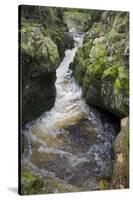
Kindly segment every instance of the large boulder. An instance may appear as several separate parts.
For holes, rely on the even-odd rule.
[[[127,12],[113,12],[109,11],[107,12],[103,12],[101,16],[101,20],[99,22],[95,22],[86,34],[84,38],[83,45],[77,52],[74,62],[72,66],[74,76],[78,83],[82,86],[83,90],[83,95],[86,101],[90,105],[97,106],[101,108],[105,109],[115,114],[121,118],[128,115],[129,99],[129,78],[128,74],[129,68],[129,58],[128,60],[129,53],[129,49],[128,40],[129,36],[128,29],[129,17]]]
[[[121,119],[121,129],[115,140],[114,145],[115,160],[114,162],[113,173],[111,185],[111,188],[115,189],[119,189],[128,188],[129,186],[129,121],[128,117]]]
[[[23,123],[24,123],[37,117],[42,113],[52,107],[54,103],[56,92],[54,84],[56,79],[56,75],[55,71],[59,63],[60,59],[58,52],[57,46],[49,37],[45,37],[42,32],[40,27],[37,26],[33,24],[29,26],[26,22],[26,24],[24,24],[21,30],[21,58],[22,64],[21,62],[22,76],[22,119]]]

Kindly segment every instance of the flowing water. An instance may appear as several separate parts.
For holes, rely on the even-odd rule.
[[[79,85],[77,84],[72,76],[72,72],[69,68],[70,63],[73,62],[76,51],[82,45],[83,37],[82,35],[74,35],[75,44],[74,48],[70,50],[66,50],[64,59],[59,66],[56,72],[57,77],[56,84],[56,91],[57,91],[55,103],[53,107],[50,111],[46,112],[33,122],[26,124],[22,132],[22,136],[24,136],[26,142],[25,142],[21,165],[23,171],[29,171],[35,174],[43,177],[47,176],[57,180],[63,180],[64,183],[69,184],[79,189],[79,191],[84,190],[93,190],[98,189],[98,184],[101,179],[105,179],[107,180],[111,177],[112,169],[112,153],[111,146],[115,136],[115,127],[107,116],[87,106],[82,96],[82,91]],[[57,192],[56,185],[53,192]]]

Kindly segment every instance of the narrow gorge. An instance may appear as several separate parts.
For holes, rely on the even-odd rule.
[[[107,11],[74,9],[31,6],[20,6],[20,13],[21,17],[20,26],[20,68],[22,73],[20,78],[21,84],[20,92],[21,96],[20,116],[21,126],[20,140],[21,145],[20,150],[21,155],[20,170],[20,193],[25,195],[30,194],[38,194],[68,192],[73,192],[110,189],[120,189],[129,187],[129,130],[128,123],[129,107],[128,103],[129,99],[129,41],[128,30],[129,17],[127,12]]]

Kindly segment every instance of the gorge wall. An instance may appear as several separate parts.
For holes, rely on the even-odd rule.
[[[59,8],[52,8],[36,6],[29,6],[21,5],[20,8],[20,13],[21,17],[20,26],[20,70],[23,77],[20,77],[22,94],[21,99],[23,99],[21,107],[22,114],[21,119],[23,125],[27,122],[33,120],[44,112],[50,109],[53,105],[55,100],[56,92],[55,86],[56,74],[56,69],[64,55],[65,48],[70,48],[74,45],[72,39],[67,33],[67,25],[64,23],[62,10]]]
[[[109,111],[113,113],[119,117],[124,117],[128,115],[128,103],[129,82],[128,78],[129,66],[128,60],[129,54],[129,47],[128,40],[129,36],[128,29],[129,31],[128,21],[129,23],[128,17],[129,19],[128,13],[124,12],[114,12],[108,11],[102,13],[99,22],[94,22],[91,28],[89,29],[84,38],[83,47],[78,50],[76,57],[72,66],[74,76],[77,81],[82,87],[83,91],[83,95],[86,101],[90,105],[97,106],[101,108]]]

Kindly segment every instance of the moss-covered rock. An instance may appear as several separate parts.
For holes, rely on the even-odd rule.
[[[20,43],[21,47],[21,53],[22,69],[22,100],[23,98],[22,105],[22,118],[23,124],[28,121],[33,119],[38,116],[45,111],[51,108],[54,103],[56,91],[55,92],[55,87],[54,85],[56,77],[55,71],[59,63],[60,59],[58,52],[57,46],[49,37],[45,37],[42,32],[40,27],[39,27],[35,24],[34,23],[30,25],[26,23],[24,23],[21,30],[21,39]]]
[[[47,176],[39,177],[41,176],[33,175],[32,173],[28,172],[22,172],[21,175],[21,189],[20,193],[23,195],[43,194],[54,193],[72,192],[77,192],[78,190],[78,188],[69,184],[64,181],[59,179],[59,178]]]
[[[29,172],[22,172],[21,175],[21,189],[20,193],[23,195],[38,194],[40,194],[42,192],[43,186],[43,179],[38,176],[33,175]]]
[[[22,86],[20,91],[22,95],[21,106],[21,114],[22,112],[21,120],[23,125],[27,122],[32,120],[51,108],[54,104],[56,92],[55,86],[56,74],[56,69],[64,55],[65,48],[71,48],[73,45],[73,41],[71,37],[67,33],[67,27],[64,22],[62,9],[47,7],[34,6],[30,6],[22,5],[20,8],[20,13],[21,17],[20,26],[19,33],[20,31],[20,71],[22,72],[21,81]]]
[[[48,177],[44,177],[44,193],[57,193],[72,192],[77,192],[79,191],[77,187],[73,186],[72,185],[67,183],[64,181],[57,178]]]
[[[65,8],[64,11],[64,17],[67,24],[69,28],[76,28],[78,30],[82,31],[86,31],[91,27],[94,22],[99,20],[99,17],[102,12],[103,11],[97,10],[90,10],[86,9],[88,10],[83,9],[85,10],[79,9],[69,9]]]
[[[83,90],[83,95],[89,105],[97,106],[110,111],[120,117],[120,118],[128,115],[129,99],[129,79],[128,75],[129,67],[129,60],[128,58],[129,54],[128,35],[129,29],[128,25],[129,21],[129,17],[127,12],[118,12],[108,11],[102,13],[100,21],[93,23],[92,27],[88,30],[84,38],[83,45],[77,52],[74,62],[72,66],[74,76],[78,83],[82,86]]]
[[[102,76],[101,85],[101,96],[103,100],[105,107],[109,107],[107,106],[110,105],[110,110],[119,116],[127,116],[129,111],[128,109],[129,101],[128,103],[129,93],[129,84],[128,75],[125,68],[124,67],[119,65],[115,65],[105,70]],[[105,99],[105,95],[107,96]]]
[[[109,189],[109,182],[108,182],[105,180],[100,180],[99,183],[99,190],[104,190]]]
[[[57,46],[50,38],[51,37],[45,37],[42,32],[40,27],[39,27],[35,24],[30,25],[25,23],[24,23],[21,30],[21,39],[20,44],[21,42],[21,48],[22,58],[23,60],[23,55],[27,57],[28,60],[27,61],[28,68],[32,67],[32,70],[37,71],[41,73],[45,72],[49,72],[54,71],[59,63],[59,56]]]

